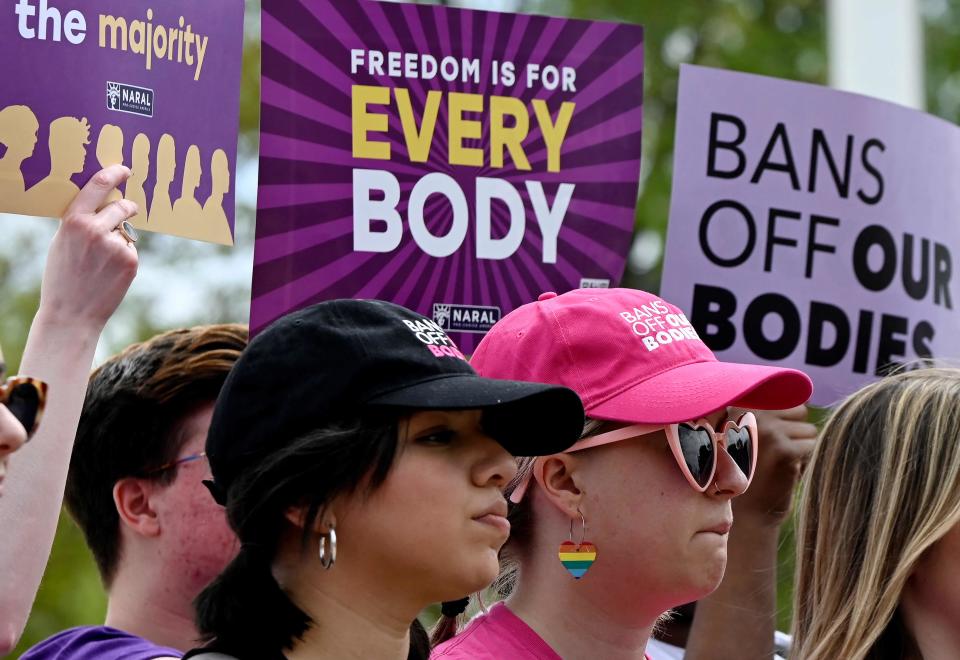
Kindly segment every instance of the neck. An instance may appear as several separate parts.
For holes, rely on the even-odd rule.
[[[562,657],[601,657],[611,660],[634,660],[642,658],[654,624],[660,613],[651,607],[644,613],[642,603],[637,602],[625,609],[609,601],[610,579],[624,580],[623,576],[604,575],[603,566],[599,563],[591,568],[591,573],[578,581],[567,575],[559,563],[555,566],[539,562],[524,561],[516,591],[507,602],[511,610],[533,629]],[[549,553],[541,552],[536,556],[549,558]],[[642,589],[638,589],[638,596],[642,596]]]
[[[410,642],[409,627],[414,617],[380,616],[371,616],[370,609],[361,607],[331,594],[314,593],[309,604],[299,604],[314,622],[304,636],[286,656],[287,660],[377,658],[405,660],[408,656]]]
[[[142,637],[156,644],[185,651],[197,645],[199,634],[195,628],[191,600],[170,584],[169,574],[165,579],[154,580],[151,574],[130,575],[131,571],[121,569],[111,585],[105,625]]]
[[[410,598],[408,590],[392,587],[388,582],[371,578],[367,572],[345,557],[329,571],[322,569],[317,561],[299,561],[294,564],[275,568],[278,580],[295,604],[309,616],[313,623],[304,636],[286,656],[288,660],[376,658],[406,660],[410,647],[409,627],[424,604]]]

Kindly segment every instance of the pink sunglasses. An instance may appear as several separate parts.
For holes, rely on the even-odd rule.
[[[758,443],[757,421],[753,413],[747,412],[736,421],[727,421],[718,433],[706,419],[691,422],[656,425],[637,424],[582,439],[565,451],[572,452],[650,434],[661,430],[665,431],[670,448],[682,472],[690,485],[698,492],[704,493],[715,478],[720,447],[728,454],[747,479],[747,486],[752,480],[756,467]],[[527,490],[532,472],[529,472],[510,495],[510,502],[519,503]]]

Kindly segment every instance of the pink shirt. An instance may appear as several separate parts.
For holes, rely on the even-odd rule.
[[[465,630],[453,638],[436,647],[431,654],[431,658],[487,660],[562,660],[560,656],[529,626],[502,603],[498,603],[491,608],[487,614],[476,617]]]

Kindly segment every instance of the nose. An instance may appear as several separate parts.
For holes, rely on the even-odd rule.
[[[483,447],[480,459],[474,464],[473,477],[475,484],[482,487],[494,485],[501,489],[509,483],[517,473],[517,466],[516,459],[497,442],[489,436],[483,435],[481,440]]]
[[[748,480],[731,456],[724,450],[718,448],[717,464],[714,482],[705,493],[720,498],[731,498],[741,495],[746,489],[748,485]]]
[[[11,454],[19,449],[25,442],[27,438],[27,433],[20,423],[4,405],[0,405],[0,460],[4,459]]]

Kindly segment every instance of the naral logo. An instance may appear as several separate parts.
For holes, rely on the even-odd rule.
[[[154,91],[150,89],[108,81],[106,85],[106,95],[107,109],[122,112],[148,117],[153,117],[154,111]]]
[[[485,333],[491,329],[494,324],[500,320],[501,312],[500,307],[447,304],[435,303],[433,307],[433,320],[446,331],[473,333]]]
[[[610,279],[588,278],[582,278],[580,281],[580,288],[609,288],[610,283]]]

